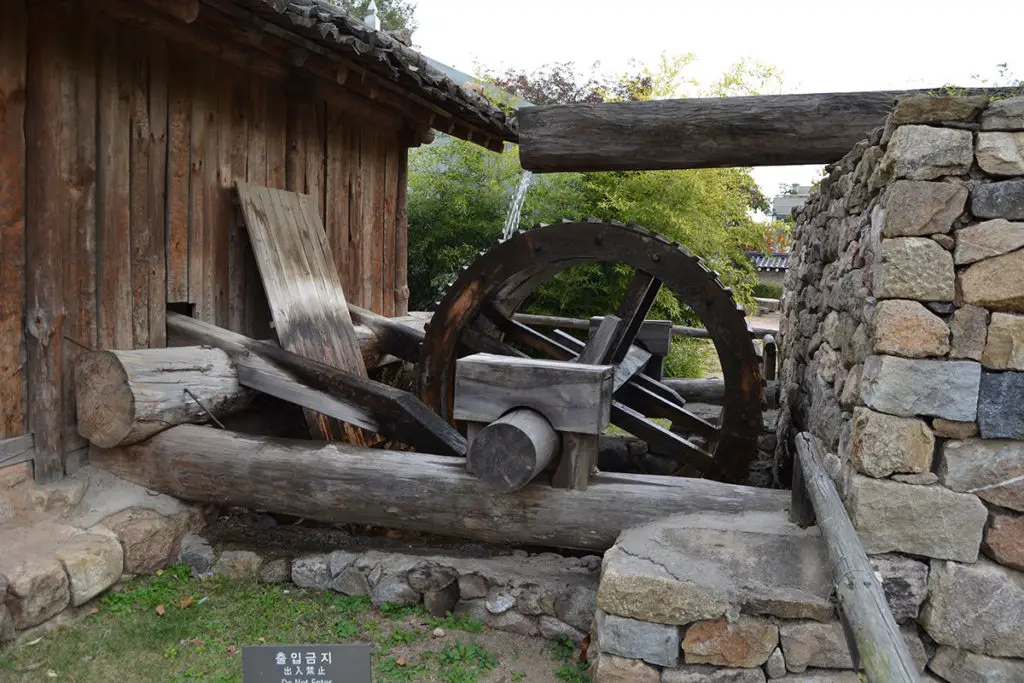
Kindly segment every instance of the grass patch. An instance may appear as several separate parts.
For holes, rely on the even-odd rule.
[[[46,635],[33,644],[0,651],[0,680],[13,683],[54,679],[84,683],[119,681],[149,681],[229,683],[241,682],[241,654],[243,645],[364,642],[372,645],[375,682],[434,681],[445,683],[474,683],[500,666],[499,655],[477,640],[479,634],[495,642],[482,622],[460,615],[429,619],[421,606],[386,605],[376,610],[367,598],[301,589],[289,585],[265,585],[216,577],[195,581],[186,567],[175,566],[155,576],[135,578],[119,592],[108,593],[97,602],[93,613],[74,625]],[[572,672],[580,668],[571,664],[572,645],[561,643],[544,666],[559,679],[577,683],[587,680]],[[509,680],[528,680],[525,671],[508,671]],[[438,626],[447,632],[443,640],[430,637]]]

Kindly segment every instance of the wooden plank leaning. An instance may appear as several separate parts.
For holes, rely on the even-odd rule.
[[[322,221],[313,203],[297,193],[257,186],[238,180],[236,184],[246,225],[266,292],[279,341],[283,349],[331,367],[365,378],[367,373],[339,276],[330,253]],[[368,438],[354,427],[330,419],[307,408],[306,415],[313,438],[336,440],[343,434],[349,442],[366,445]]]

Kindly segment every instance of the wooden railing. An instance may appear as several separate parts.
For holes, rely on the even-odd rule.
[[[566,329],[588,330],[590,326],[590,320],[564,317],[516,313],[513,317],[516,321],[526,325],[533,325],[541,327],[558,327]],[[682,337],[707,338],[711,337],[706,329],[674,325],[672,325],[672,335]],[[777,333],[776,329],[761,327],[751,326],[753,335],[758,338]]]
[[[809,525],[816,520],[825,543],[837,594],[842,621],[855,666],[861,666],[871,683],[915,683],[919,680],[917,669],[886,600],[882,585],[867,557],[836,489],[826,470],[813,436],[805,432],[797,435],[792,493],[791,520],[802,525]]]

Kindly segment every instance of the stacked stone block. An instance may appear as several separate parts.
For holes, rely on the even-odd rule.
[[[1024,680],[1024,115],[1024,98],[920,96],[901,100],[885,125],[832,167],[806,205],[797,212],[793,253],[782,304],[780,377],[782,384],[777,463],[784,472],[791,464],[789,445],[795,432],[809,430],[819,439],[828,464],[867,553],[912,558],[927,574],[927,597],[919,613],[903,615],[918,626],[931,654],[929,671],[947,682]]]
[[[858,681],[853,659],[831,598],[833,583],[824,546],[816,527],[802,529],[789,521],[786,510],[723,519],[686,515],[673,516],[624,532],[605,555],[597,598],[597,614],[588,651],[594,683],[615,683],[619,681],[757,683],[768,681]],[[923,671],[930,655],[914,624],[926,593],[928,567],[925,563],[893,554],[876,559],[886,592],[918,668]]]

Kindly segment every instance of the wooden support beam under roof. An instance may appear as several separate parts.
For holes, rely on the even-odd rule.
[[[884,122],[899,97],[932,92],[916,90],[706,98],[525,107],[518,111],[520,158],[524,169],[536,172],[582,172],[819,164],[834,163]],[[979,89],[969,94],[991,94],[992,90]]]

